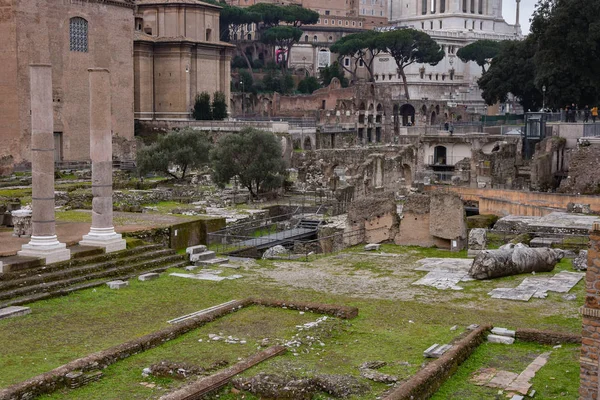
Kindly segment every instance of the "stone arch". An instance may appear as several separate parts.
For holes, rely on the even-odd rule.
[[[430,118],[430,125],[434,125],[436,123],[437,119],[437,115],[435,111],[432,111]]]
[[[363,102],[361,102],[359,106],[359,110],[361,111],[365,111],[366,109],[365,103]]]
[[[373,103],[370,103],[369,106],[368,110],[369,112],[373,112],[374,111],[374,107]]]
[[[376,108],[377,112],[381,113],[382,111],[383,113],[383,107],[381,103],[378,103],[378,104]]]
[[[435,110],[437,115],[441,114],[440,113],[440,106],[438,105],[436,105]]]
[[[407,103],[407,104],[402,105],[399,110],[399,113],[402,118],[402,125],[404,126],[408,126],[409,124],[414,125],[415,119],[415,109],[412,105]]]
[[[422,109],[420,110],[422,115],[427,115],[427,109],[426,105],[424,105],[420,108]]]

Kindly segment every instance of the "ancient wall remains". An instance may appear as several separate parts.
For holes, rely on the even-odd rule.
[[[600,361],[599,357],[600,351],[600,222],[596,222],[593,227],[590,237],[590,247],[588,253],[588,266],[586,276],[586,298],[584,307],[582,309],[583,321],[581,354],[580,359],[580,388],[579,392],[581,400],[596,400],[600,395],[599,377],[600,373]]]
[[[600,146],[595,145],[585,147],[581,147],[570,151],[569,158],[568,177],[560,183],[559,191],[565,193],[577,193],[589,195],[596,195],[600,194],[600,174],[594,173],[600,164]]]
[[[348,210],[347,225],[346,231],[349,232],[364,230],[364,240],[361,242],[372,243],[379,243],[391,240],[395,237],[398,230],[399,221],[395,199],[392,192],[383,192],[352,202]]]

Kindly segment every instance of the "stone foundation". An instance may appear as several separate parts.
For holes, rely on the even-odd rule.
[[[581,400],[588,400],[597,399],[600,394],[600,389],[598,380],[600,373],[599,359],[600,347],[600,222],[595,222],[590,235],[590,241],[588,255],[588,267],[586,275],[586,299],[584,307],[582,307],[583,320],[582,333],[582,344],[580,360],[580,388],[579,392]]]

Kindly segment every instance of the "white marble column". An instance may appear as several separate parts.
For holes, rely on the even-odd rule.
[[[23,245],[18,255],[42,258],[49,264],[70,259],[70,250],[66,249],[66,244],[58,242],[55,230],[55,221],[54,172],[54,154],[52,86],[52,69],[50,65],[30,65],[31,137],[32,185],[32,233],[30,243]]]
[[[107,253],[125,249],[126,243],[120,234],[116,233],[113,226],[112,181],[112,152],[111,93],[110,72],[105,69],[89,69],[90,117],[90,156],[92,163],[92,223],[90,231],[79,243],[86,246],[104,247]]]

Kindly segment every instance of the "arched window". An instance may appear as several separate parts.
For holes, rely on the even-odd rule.
[[[88,22],[84,19],[79,17],[75,17],[70,19],[70,51],[83,52],[88,52]]]
[[[305,42],[308,42],[309,40],[309,36],[307,35],[305,35]]]

